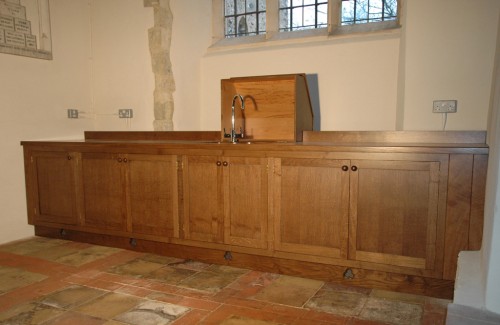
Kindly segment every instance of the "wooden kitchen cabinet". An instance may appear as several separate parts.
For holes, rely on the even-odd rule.
[[[77,225],[79,218],[77,204],[78,191],[76,186],[77,182],[77,171],[79,160],[79,154],[74,152],[54,151],[29,151],[25,153],[26,171],[27,198],[29,207],[28,211],[29,223],[34,224],[47,223],[69,225]]]
[[[177,158],[173,155],[110,154],[83,152],[82,157],[82,176],[85,219],[85,226],[140,234],[171,237],[178,236],[177,173]]]
[[[223,205],[222,180],[222,163],[217,156],[184,156],[182,160],[183,170],[183,198],[184,204],[182,220],[182,238],[184,239],[207,242],[222,243],[223,239],[223,217],[222,213]]]
[[[410,131],[364,132],[304,132],[304,143],[270,143],[232,144],[214,141],[187,141],[159,132],[121,133],[110,132],[84,141],[24,141],[28,222],[35,226],[35,234],[146,251],[177,257],[313,278],[347,284],[429,295],[448,299],[452,297],[458,252],[465,250],[477,250],[481,246],[488,150],[485,132],[414,132]]]
[[[350,164],[349,160],[304,158],[276,158],[274,169],[274,195],[275,208],[274,212],[275,228],[275,250],[309,256],[320,256],[332,258],[347,258],[349,198],[349,172]]]
[[[84,152],[82,155],[82,166],[83,202],[85,214],[84,221],[85,226],[107,230],[127,231],[126,200],[126,187],[123,158],[113,154],[104,153]]]
[[[448,170],[448,159],[446,155],[379,155],[376,160],[360,159],[351,161],[350,180],[349,250],[349,258],[358,261],[409,268],[426,275],[440,277],[443,269],[444,226],[445,216],[447,176]]]
[[[387,154],[353,155],[345,154],[336,159],[312,158],[305,155],[298,158],[280,158],[275,160],[274,180],[275,200],[274,221],[275,251],[287,252],[310,261],[312,256],[350,260],[363,263],[367,268],[378,269],[377,265],[382,265],[407,268],[417,274],[425,274],[429,276],[440,276],[443,266],[444,217],[446,202],[447,168],[447,155],[427,155]]]
[[[183,156],[183,197],[184,201],[183,232],[183,239],[207,242],[229,244],[239,246],[257,248],[267,248],[268,185],[267,174],[267,159],[256,157],[196,156]]]

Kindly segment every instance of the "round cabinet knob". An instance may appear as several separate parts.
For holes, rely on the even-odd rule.
[[[349,167],[347,165],[343,165],[345,166],[342,166],[342,170],[344,171],[348,171]]]
[[[226,161],[224,161],[223,164],[223,166],[227,167],[228,166],[228,162]]]
[[[72,158],[69,154],[67,157],[67,160],[72,160]]]
[[[221,161],[217,161],[216,165],[219,166],[221,166],[222,165]]]
[[[121,163],[122,162],[122,158],[117,158],[117,161]]]
[[[352,165],[351,170],[355,172],[356,170],[357,172],[358,168],[357,166],[353,166]]]
[[[123,158],[123,162],[126,163],[128,162],[128,159],[127,158]]]

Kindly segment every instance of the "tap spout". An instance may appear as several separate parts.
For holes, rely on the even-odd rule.
[[[240,128],[240,133],[236,133],[235,122],[235,108],[236,100],[239,99],[241,104],[241,110],[245,110],[244,98],[240,94],[236,94],[233,98],[232,100],[231,115],[231,131],[230,135],[231,141],[232,143],[236,143],[238,142],[238,138],[242,138],[244,136],[242,128]]]

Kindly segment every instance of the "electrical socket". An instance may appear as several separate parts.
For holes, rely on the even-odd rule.
[[[433,113],[456,113],[457,111],[457,100],[437,100],[433,101]]]
[[[77,109],[67,109],[67,117],[70,118],[74,119],[78,119],[79,115],[79,113]]]
[[[133,109],[119,109],[118,114],[119,118],[132,118],[133,116]]]

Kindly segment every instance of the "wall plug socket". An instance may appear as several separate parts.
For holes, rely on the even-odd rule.
[[[119,118],[132,118],[133,116],[133,109],[120,109],[119,108],[118,113]]]
[[[74,119],[78,119],[79,115],[79,111],[76,109],[67,109],[67,117],[70,118]]]

